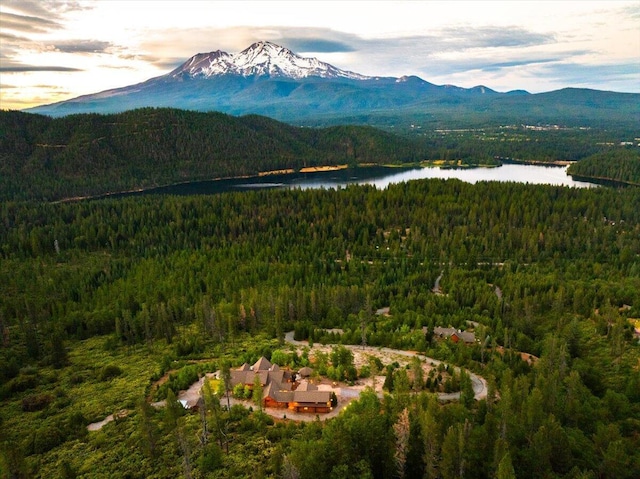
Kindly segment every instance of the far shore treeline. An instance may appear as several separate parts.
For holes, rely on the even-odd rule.
[[[625,131],[541,128],[539,132],[523,126],[462,130],[426,130],[409,123],[387,126],[385,131],[371,127],[354,125],[313,128],[294,126],[256,115],[237,117],[216,113],[146,108],[112,115],[83,114],[54,119],[44,116],[12,111],[0,111],[0,200],[38,200],[51,201],[168,185],[183,182],[253,175],[272,170],[299,170],[305,167],[340,165],[416,164],[425,160],[458,161],[466,165],[496,165],[503,158],[548,162],[581,160],[595,154],[610,154],[633,149],[618,146],[630,135]],[[619,169],[624,177],[614,179],[633,182],[638,180],[638,154],[626,152],[631,166]],[[577,170],[581,176],[610,177],[612,171],[598,162],[595,169]]]

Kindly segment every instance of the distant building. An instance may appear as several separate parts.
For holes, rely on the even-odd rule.
[[[463,331],[452,327],[445,328],[441,327],[434,327],[433,334],[435,338],[445,339],[450,338],[453,342],[457,343],[462,341],[466,344],[474,344],[476,341],[475,334],[472,332]],[[426,334],[428,330],[425,326],[422,331]]]

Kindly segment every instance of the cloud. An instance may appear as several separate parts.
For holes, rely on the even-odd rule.
[[[161,69],[165,70],[172,70],[178,67],[184,63],[185,59],[183,58],[180,59],[176,58],[174,59],[170,59],[158,60],[154,62],[154,65]]]
[[[486,65],[481,65],[477,68],[483,71],[497,71],[506,68],[520,67],[524,66],[535,65],[546,63],[555,62],[559,60],[559,58],[547,58],[545,59],[528,59],[509,61],[488,64]]]
[[[134,61],[136,60],[143,61],[156,67],[162,70],[172,70],[183,64],[185,62],[185,58],[167,59],[163,59],[144,56],[144,57],[133,55],[126,55],[119,57],[125,60],[130,60]],[[98,68],[103,68],[111,70],[123,70],[138,71],[135,66],[130,64],[126,65],[100,64]]]
[[[259,27],[239,26],[224,28],[172,29],[147,32],[141,45],[144,55],[135,55],[135,59],[144,61],[163,71],[170,71],[196,53],[222,50],[231,53],[237,53],[256,41],[265,40],[279,44],[297,53],[308,54],[343,69],[374,76],[390,76],[417,75],[429,80],[437,76],[445,80],[448,75],[484,72],[497,77],[549,63],[567,61],[576,56],[588,52],[564,51],[549,53],[548,45],[554,45],[556,50],[559,43],[554,34],[536,31],[519,26],[449,26],[430,30],[422,34],[369,37],[325,27],[300,27],[272,25]]]
[[[148,55],[158,57],[167,52],[169,44],[171,56],[186,59],[198,52],[206,52],[219,49],[232,53],[240,51],[254,42],[262,40],[272,41],[299,53],[351,54],[369,58],[378,58],[387,63],[391,60],[400,65],[406,60],[418,58],[430,58],[444,53],[463,52],[485,48],[503,48],[512,49],[545,45],[556,41],[555,35],[536,32],[519,27],[499,27],[495,26],[473,27],[449,27],[433,31],[428,34],[379,38],[364,38],[358,35],[326,28],[312,28],[281,26],[249,27],[245,25],[226,28],[201,28],[194,30],[177,29],[148,32],[142,45]]]
[[[490,27],[450,27],[441,29],[428,34],[397,37],[398,38],[379,38],[365,39],[351,36],[350,41],[353,50],[357,51],[383,55],[389,52],[399,56],[404,52],[404,56],[429,58],[448,53],[463,53],[480,49],[520,49],[545,45],[556,42],[555,35],[537,33],[517,27]]]
[[[5,12],[0,12],[0,23],[4,29],[23,32],[36,33],[43,33],[62,28],[60,24],[54,21],[39,17],[19,15]]]
[[[77,72],[84,71],[81,69],[73,68],[61,66],[43,66],[27,65],[15,64],[17,65],[5,66],[7,65],[0,66],[0,72],[9,73],[32,72]]]
[[[288,38],[284,37],[281,41],[290,49],[297,52],[331,53],[340,52],[349,52],[356,51],[354,47],[344,42],[315,38]]]
[[[26,64],[14,60],[13,55],[15,50],[4,48],[0,53],[0,72],[7,73],[39,72],[78,72],[84,70],[57,65],[34,65]]]
[[[355,53],[359,48],[360,39],[355,35],[336,31],[326,28],[274,27],[269,26],[261,27],[237,26],[226,28],[169,29],[146,32],[138,53],[134,54],[124,50],[118,55],[121,59],[143,61],[164,72],[170,71],[181,65],[189,58],[197,53],[203,53],[220,50],[230,53],[238,53],[257,41],[271,41],[300,54],[309,54],[325,61],[320,54],[344,54]]]
[[[2,100],[9,100],[6,104],[10,104],[9,109],[21,109],[44,104],[48,104],[68,98],[70,92],[59,91],[55,92],[40,92],[43,94],[33,96],[26,98],[14,95],[8,95]]]
[[[58,85],[40,84],[36,84],[38,85],[34,85],[34,88],[48,89],[55,90],[62,90],[63,88],[62,86]]]
[[[3,0],[3,6],[14,12],[0,11],[0,24],[2,28],[0,35],[0,57],[3,61],[0,67],[0,72],[7,73],[30,72],[77,72],[81,69],[57,65],[39,65],[25,64],[19,61],[20,54],[27,51],[41,53],[53,50],[65,53],[94,53],[103,52],[112,45],[108,42],[101,42],[93,40],[71,40],[56,42],[53,47],[31,38],[35,34],[57,33],[64,29],[63,21],[66,13],[77,10],[83,10],[87,8],[72,0],[66,2],[42,0],[36,2],[19,0]]]
[[[454,74],[467,73],[480,71],[483,72],[496,72],[516,68],[520,69],[537,65],[563,61],[564,57],[539,57],[533,56],[496,62],[491,59],[481,58],[471,58],[462,60],[456,59],[435,59],[421,69],[430,76],[444,76]]]
[[[640,4],[636,3],[637,4],[629,5],[620,9],[620,14],[621,12],[623,16],[628,17],[634,19],[640,19]]]
[[[220,50],[230,53],[237,53],[246,48],[255,42],[264,40],[276,43],[297,53],[304,52],[322,53],[353,52],[359,49],[359,44],[362,40],[358,36],[325,28],[312,28],[269,26],[259,27],[239,26],[224,28],[168,29],[146,32],[140,48],[147,57],[157,58],[152,62],[157,65],[161,62],[173,64],[173,61],[166,62],[167,57],[185,60],[195,54],[205,52]]]
[[[28,38],[23,36],[19,36],[12,34],[4,32],[0,32],[0,38],[4,43],[5,41],[12,42],[30,42],[32,41]]]
[[[597,82],[602,83],[610,83],[636,81],[640,74],[640,64],[632,62],[626,62],[611,64],[583,64],[568,62],[559,62],[552,64],[543,66],[541,70],[542,74],[551,76],[564,83],[574,85],[591,85]]]
[[[488,26],[481,27],[450,27],[439,30],[438,35],[428,37],[430,40],[435,41],[438,45],[457,50],[476,48],[524,47],[547,44],[555,42],[555,36],[551,34],[544,34],[531,31],[515,26],[506,27]]]
[[[84,5],[77,1],[66,1],[62,2],[58,0],[40,0],[36,1],[20,0],[3,0],[3,6],[15,11],[28,15],[41,17],[58,19],[67,12],[89,10],[93,8],[92,6]]]
[[[33,48],[36,44],[26,37],[20,36],[5,32],[0,32],[0,58],[8,59],[16,55],[21,50],[25,50],[29,48]]]
[[[518,67],[526,67],[536,65],[555,63],[565,62],[570,58],[574,58],[591,52],[584,50],[573,50],[575,51],[564,52],[560,55],[552,57],[541,57],[535,54],[525,54],[519,55],[519,58],[497,62],[487,62],[487,60],[481,60],[465,64],[461,63],[459,71],[464,71],[479,70],[489,72]]]
[[[118,55],[122,60],[133,61],[141,61],[152,65],[162,70],[173,69],[183,64],[188,59],[187,55],[178,57],[178,56],[169,57],[160,55],[140,54],[122,53]],[[109,68],[132,68],[130,67],[118,67],[112,66]],[[108,67],[106,64],[104,67]],[[191,56],[193,56],[192,52]]]
[[[113,45],[111,42],[94,40],[66,40],[54,43],[53,46],[56,51],[67,53],[106,53]]]

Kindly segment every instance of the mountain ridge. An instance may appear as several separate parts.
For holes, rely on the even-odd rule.
[[[444,124],[475,123],[557,123],[573,125],[600,125],[622,124],[628,126],[640,121],[640,94],[622,93],[569,87],[549,92],[534,94],[521,90],[498,92],[484,85],[466,88],[448,84],[436,85],[414,75],[395,77],[371,77],[340,69],[315,58],[303,57],[282,46],[269,42],[257,42],[238,53],[232,54],[218,50],[207,53],[198,53],[170,72],[137,84],[103,91],[51,104],[30,108],[23,111],[56,117],[77,113],[115,113],[145,107],[164,107],[198,111],[218,111],[233,115],[259,114],[293,124],[338,124],[345,118],[366,117],[366,123],[378,124],[379,117],[392,118],[394,122],[406,119]]]

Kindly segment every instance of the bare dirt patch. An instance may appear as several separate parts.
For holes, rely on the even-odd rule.
[[[111,414],[101,421],[89,424],[87,427],[87,431],[96,431],[101,429],[106,424],[115,420],[124,418],[128,416],[129,412],[126,408],[114,414]]]

